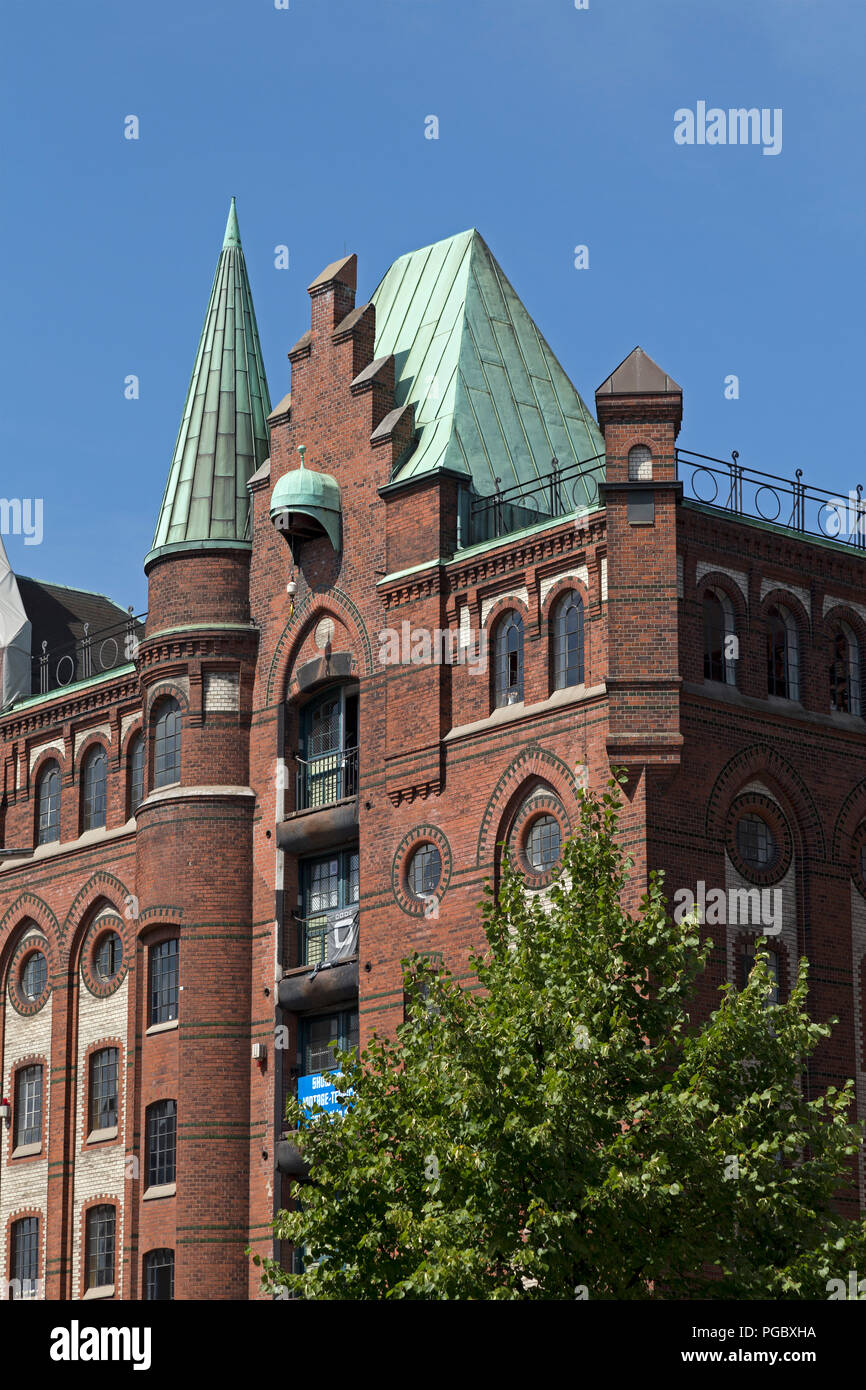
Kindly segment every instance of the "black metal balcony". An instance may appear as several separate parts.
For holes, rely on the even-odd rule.
[[[358,747],[346,750],[332,752],[310,760],[296,759],[298,767],[297,778],[296,811],[303,811],[327,807],[340,801],[358,795]]]

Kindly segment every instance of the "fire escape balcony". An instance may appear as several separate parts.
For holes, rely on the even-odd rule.
[[[279,847],[286,852],[307,854],[318,849],[327,849],[356,834],[358,821],[358,747],[329,753],[308,761],[296,756],[297,770],[295,811],[277,826],[277,840]]]

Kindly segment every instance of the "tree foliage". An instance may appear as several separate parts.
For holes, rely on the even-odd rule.
[[[362,1057],[340,1053],[339,1089],[350,1095],[345,1113],[313,1117],[291,1099],[287,1116],[311,1169],[311,1182],[298,1187],[294,1210],[280,1213],[276,1234],[307,1254],[303,1272],[292,1274],[261,1260],[266,1291],[312,1299],[739,1299],[827,1297],[827,1281],[866,1267],[866,1223],[846,1221],[834,1211],[833,1197],[850,1180],[862,1133],[850,1120],[853,1084],[814,1095],[804,1080],[806,1064],[831,1027],[808,1018],[806,960],[786,1003],[770,1004],[773,984],[762,950],[744,990],[722,986],[716,1011],[698,1026],[687,1012],[711,948],[694,918],[676,924],[669,914],[661,875],[655,874],[634,916],[620,906],[630,865],[616,839],[621,794],[615,779],[601,796],[583,793],[578,831],[564,847],[560,873],[546,895],[531,894],[506,862],[498,896],[489,889],[483,912],[487,948],[470,959],[475,978],[459,980],[421,956],[404,962],[409,1012],[393,1039],[374,1039]]]

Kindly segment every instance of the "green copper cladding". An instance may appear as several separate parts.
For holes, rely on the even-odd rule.
[[[246,265],[241,245],[234,199],[232,199],[224,238],[153,541],[146,563],[164,551],[249,543],[249,511],[248,478],[269,456],[267,420],[270,401]]]
[[[602,432],[478,232],[472,229],[395,260],[371,298],[376,307],[376,358],[394,353],[396,368],[395,406],[413,401],[419,442],[396,473],[394,482],[443,468],[463,473],[481,496],[493,493],[497,476],[502,490],[549,476],[554,455],[563,469],[605,453]],[[587,501],[596,488],[590,479]]]
[[[341,543],[341,499],[339,485],[331,475],[310,470],[305,467],[302,456],[300,466],[284,475],[276,484],[270,500],[270,520],[279,527],[282,518],[287,529],[291,530],[293,514],[301,514],[314,520],[327,534],[335,551],[339,551]]]

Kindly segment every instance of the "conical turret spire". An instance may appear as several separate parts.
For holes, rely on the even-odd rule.
[[[249,499],[246,482],[269,454],[267,419],[270,401],[235,206],[232,198],[223,242],[151,550],[146,563],[165,550],[204,549],[249,544]]]

